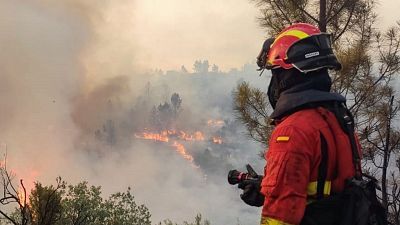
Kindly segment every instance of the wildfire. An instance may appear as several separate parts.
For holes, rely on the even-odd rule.
[[[194,159],[193,156],[188,153],[183,144],[178,141],[186,141],[190,142],[201,141],[205,141],[206,139],[203,133],[199,131],[193,132],[193,133],[181,131],[171,130],[165,130],[158,133],[155,133],[146,131],[142,133],[138,133],[134,134],[135,138],[149,140],[153,140],[159,142],[170,143],[170,146],[174,148],[176,152],[182,156],[186,160],[190,162],[193,167],[200,168],[193,163]],[[222,144],[222,137],[214,137],[210,139],[214,144]],[[216,121],[210,120],[207,124],[218,124],[222,125],[225,123],[222,121]]]
[[[135,137],[141,139],[153,140],[163,142],[169,142],[171,138],[175,137],[174,138],[186,141],[201,141],[205,140],[203,132],[197,131],[191,134],[183,131],[167,130],[158,133],[144,132],[140,134],[135,134]]]
[[[171,145],[171,146],[175,148],[175,151],[179,154],[185,159],[190,162],[193,167],[197,168],[199,167],[193,164],[194,159],[193,156],[188,153],[185,148],[184,145],[175,140],[172,143],[171,139],[173,138],[175,139],[187,141],[202,141],[205,139],[203,134],[199,131],[196,132],[192,134],[181,131],[178,132],[174,130],[166,130],[159,133],[144,132],[140,134],[135,134],[136,139],[137,138],[162,142],[170,143],[171,140]]]
[[[172,146],[176,148],[176,151],[186,159],[191,162],[193,162],[193,156],[192,156],[186,152],[186,150],[184,146],[176,141],[174,141],[172,145]]]
[[[181,131],[180,132],[179,138],[186,141],[203,141],[204,139],[204,135],[201,133],[203,132],[197,131],[193,134],[186,134],[185,132]]]
[[[19,203],[23,206],[25,206],[26,201],[28,198],[28,192],[25,193],[24,189],[20,186],[18,189],[17,194],[19,199]]]
[[[34,184],[37,179],[39,172],[36,170],[32,170],[23,174],[25,175],[25,178],[20,180],[20,184],[17,193],[20,201],[20,205],[25,206],[25,201],[27,205],[29,202],[29,197],[31,192],[34,188]],[[22,186],[22,181],[25,188],[25,192],[24,190]]]
[[[207,124],[208,126],[221,127],[226,124],[225,123],[223,120],[213,120],[211,119],[207,121]]]
[[[213,143],[218,144],[222,144],[223,142],[221,137],[212,137],[212,139]]]
[[[143,132],[143,133],[139,135],[140,134],[135,134],[135,137],[138,138],[149,140],[153,140],[163,142],[169,142],[168,133],[163,131],[163,132],[159,134],[160,133],[151,133]]]

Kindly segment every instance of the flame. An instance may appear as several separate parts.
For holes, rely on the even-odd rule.
[[[188,141],[203,141],[204,139],[204,135],[201,133],[203,132],[197,131],[193,134],[188,134],[182,131],[180,131],[180,135],[178,137],[183,140]]]
[[[207,125],[209,126],[220,127],[226,124],[225,123],[223,120],[213,120],[211,119],[207,121]]]
[[[155,133],[151,133],[143,132],[143,133],[139,135],[140,134],[135,134],[135,137],[138,138],[149,140],[153,140],[163,142],[169,142],[169,139],[167,133],[162,132],[161,134]]]
[[[25,199],[27,204],[29,203],[29,197],[35,185],[34,184],[36,180],[37,182],[37,178],[39,174],[39,173],[37,170],[33,169],[28,172],[24,173],[24,179],[22,179],[22,181],[24,185],[26,191],[26,195],[25,196],[24,191],[21,185],[21,183],[18,189],[18,196],[20,200],[21,205],[25,206]]]
[[[136,139],[137,138],[149,140],[154,140],[154,141],[170,143],[171,139],[172,138],[173,138],[186,141],[203,141],[204,139],[204,135],[199,131],[196,132],[192,134],[186,133],[182,131],[176,132],[178,131],[172,130],[165,130],[159,133],[144,132],[140,134],[135,134]],[[200,168],[193,163],[194,159],[193,156],[188,153],[185,148],[184,145],[174,140],[170,146],[174,147],[176,152],[180,154],[183,158],[190,162],[193,167],[198,168]]]
[[[29,197],[28,198],[28,193],[27,191],[25,195],[24,189],[20,186],[18,189],[17,194],[19,199],[19,203],[24,207],[25,206],[25,202]]]
[[[222,144],[223,142],[221,137],[213,137],[212,139],[213,143],[218,144]]]
[[[155,140],[153,141],[160,142],[171,143],[170,146],[174,147],[175,151],[181,155],[185,159],[190,162],[193,167],[200,168],[193,163],[194,159],[193,156],[189,154],[186,150],[184,145],[178,142],[179,140],[192,142],[197,141],[204,141],[205,137],[203,133],[199,131],[193,132],[195,133],[190,133],[182,131],[170,130],[165,130],[158,133],[149,132],[147,131],[139,134],[137,133],[134,134],[135,138],[150,140]],[[221,126],[225,124],[222,120],[216,121],[218,120],[209,120],[208,124],[214,126],[216,125]],[[223,142],[221,137],[212,137],[211,141],[215,144],[222,144]]]
[[[13,185],[7,188],[11,188],[17,193],[15,193],[20,205],[24,208],[26,204],[29,204],[29,196],[35,185],[39,172],[35,169],[31,167],[31,168],[16,171],[15,168],[11,169],[7,168],[7,145],[1,142],[0,148],[4,146],[6,153],[2,159],[0,159],[0,170],[4,180],[10,177],[9,181],[3,180],[3,182],[12,182],[10,183],[4,183],[4,185]],[[16,181],[11,178],[18,177],[20,177],[17,190],[14,189],[14,182]],[[5,188],[7,187],[2,187]]]
[[[138,138],[142,139],[153,140],[163,142],[169,142],[171,137],[174,137],[181,140],[188,141],[201,141],[205,140],[203,132],[197,131],[192,134],[181,131],[178,132],[174,130],[165,130],[158,133],[144,132],[140,134],[135,134],[135,137]]]
[[[191,162],[193,162],[193,156],[192,156],[186,152],[186,150],[184,146],[176,141],[174,141],[172,145],[174,147],[175,147],[177,152],[181,155],[187,160]]]

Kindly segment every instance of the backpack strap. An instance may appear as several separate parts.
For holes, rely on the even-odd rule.
[[[325,138],[321,132],[320,131],[321,151],[321,159],[318,170],[317,190],[317,193],[316,198],[318,199],[322,199],[324,196],[325,182],[327,177],[328,155],[328,147],[327,142]]]
[[[361,160],[358,149],[357,144],[355,139],[354,128],[355,127],[354,118],[350,111],[343,102],[340,106],[338,102],[334,102],[334,105],[333,112],[339,123],[342,129],[347,135],[349,138],[349,140],[351,147],[353,161],[353,165],[355,170],[355,178],[359,180],[363,179],[362,178],[362,173],[361,166],[360,164]]]

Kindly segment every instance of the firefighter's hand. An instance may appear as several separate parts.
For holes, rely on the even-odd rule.
[[[260,182],[251,182],[246,181],[242,182],[239,186],[239,188],[243,189],[243,193],[240,196],[243,201],[247,204],[251,206],[255,206],[258,207],[263,206],[264,202],[264,195],[260,193],[260,185],[261,179]]]

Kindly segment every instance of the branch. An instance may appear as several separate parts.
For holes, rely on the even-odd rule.
[[[6,214],[1,210],[0,211],[1,216],[2,215],[13,224],[16,225],[18,225],[18,223]]]
[[[319,20],[314,17],[310,14],[303,8],[294,0],[290,0],[293,4],[294,5],[307,16],[312,20],[318,24],[319,24]]]
[[[337,41],[346,31],[349,25],[355,9],[355,5],[353,5],[352,9],[348,18],[344,27],[340,33],[335,37],[333,42]]]
[[[329,23],[333,18],[337,17],[340,12],[342,11],[349,1],[350,0],[346,0],[338,10],[339,11],[334,12],[336,13],[334,14],[327,19],[327,23]],[[330,10],[334,7],[330,7],[329,11],[328,12],[327,17],[330,13],[332,11]],[[354,3],[353,7],[353,9],[355,5]],[[333,6],[333,5],[334,4],[330,5]],[[331,2],[333,2],[332,0]]]

